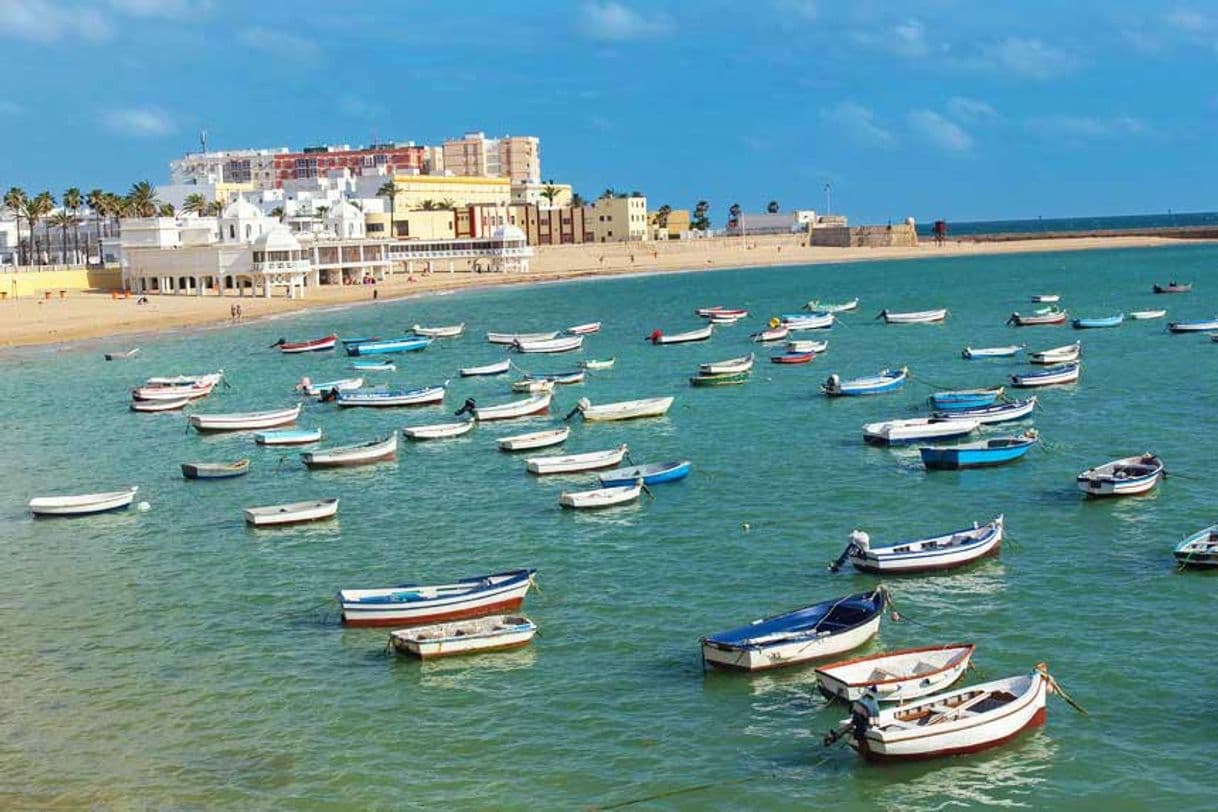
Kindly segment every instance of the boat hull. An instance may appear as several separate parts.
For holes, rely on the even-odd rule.
[[[819,692],[828,699],[841,699],[850,703],[871,692],[879,701],[898,702],[921,697],[945,690],[960,679],[968,668],[975,648],[972,644],[951,644],[944,646],[934,646],[897,650],[824,665],[816,669]],[[871,663],[885,663],[894,659],[913,657],[920,660],[923,655],[950,654],[942,666],[929,669],[916,668],[907,674],[894,673],[885,669],[885,674],[878,679],[867,673],[865,679],[858,678]],[[851,669],[855,678],[849,679]]]
[[[405,636],[391,635],[393,648],[400,653],[426,660],[437,659],[445,657],[507,651],[524,647],[530,644],[538,628],[527,620],[524,625],[496,632],[458,636],[426,641],[422,641]]]
[[[511,613],[521,606],[532,583],[531,574],[515,577],[486,589],[423,600],[378,603],[344,600],[340,592],[341,618],[344,625],[355,627],[373,627],[419,625],[474,618],[489,615]]]
[[[707,640],[702,642],[702,655],[706,663],[720,669],[749,672],[767,670],[821,660],[850,651],[863,645],[877,634],[883,613],[848,631],[814,640],[801,638],[777,645],[762,646],[748,645],[736,646],[717,643]]]
[[[998,466],[1018,460],[1027,454],[1034,441],[1029,441],[1007,446],[983,449],[965,449],[928,447],[919,449],[923,464],[928,469],[953,470]]]

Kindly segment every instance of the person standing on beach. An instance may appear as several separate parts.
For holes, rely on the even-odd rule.
[[[373,294],[373,300],[376,301],[379,297],[379,291],[378,289],[374,287]]]
[[[235,303],[230,306],[230,320],[235,321],[237,316],[237,307]]]

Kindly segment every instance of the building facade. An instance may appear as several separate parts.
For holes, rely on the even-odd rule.
[[[586,233],[591,235],[591,242],[611,242],[644,241],[649,240],[648,216],[645,197],[607,197],[599,199],[589,206],[585,216]]]
[[[424,148],[410,143],[403,144],[389,143],[354,149],[347,146],[325,146],[309,147],[299,152],[289,152],[274,156],[275,187],[279,187],[288,181],[325,177],[329,173],[339,170],[347,170],[353,175],[378,172],[383,172],[389,176],[400,174],[421,173],[424,165]]]
[[[252,149],[190,153],[169,163],[171,183],[177,185],[208,183],[250,183],[255,188],[274,188],[274,157],[289,153],[287,146],[269,149]]]
[[[461,138],[447,140],[442,144],[443,170],[456,176],[469,177],[505,177],[518,183],[539,182],[541,177],[540,150],[539,138],[530,136],[507,136],[497,139],[488,139],[484,132],[466,132]]]

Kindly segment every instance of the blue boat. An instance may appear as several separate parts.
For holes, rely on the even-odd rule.
[[[872,395],[896,391],[902,388],[908,375],[908,369],[904,367],[895,370],[887,369],[875,376],[846,380],[841,380],[839,376],[835,374],[831,375],[821,387],[824,394],[831,397]]]
[[[1125,317],[1122,312],[1114,316],[1098,318],[1077,318],[1073,320],[1072,325],[1074,329],[1084,329],[1107,328],[1116,327],[1123,323]]]
[[[1198,531],[1187,537],[1175,547],[1173,553],[1176,560],[1181,568],[1218,569],[1218,525],[1214,525]]]
[[[980,408],[951,411],[933,411],[933,417],[950,419],[968,418],[978,420],[983,424],[992,424],[1022,419],[1031,414],[1038,399],[1034,396],[1023,400],[1019,400]]]
[[[645,486],[681,480],[689,475],[691,468],[691,462],[686,460],[655,463],[612,470],[598,475],[603,487],[612,487],[633,485],[637,480],[642,479]]]
[[[352,344],[344,344],[348,356],[361,356],[400,353],[404,352],[421,350],[428,347],[434,339],[412,335],[389,339],[381,339]]]
[[[963,410],[979,408],[994,405],[1005,389],[1001,387],[991,389],[960,390],[934,393],[930,397],[930,403],[936,410],[953,412]]]
[[[1001,465],[1022,458],[1039,439],[1035,429],[1030,429],[1021,436],[996,438],[947,447],[921,447],[919,451],[924,465],[927,469],[947,469],[952,470]]]
[[[390,360],[379,360],[360,361],[356,361],[351,364],[350,368],[363,371],[396,371],[396,365]]]

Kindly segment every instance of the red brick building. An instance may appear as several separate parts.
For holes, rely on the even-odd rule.
[[[284,181],[323,177],[331,170],[348,169],[354,175],[361,175],[378,167],[386,167],[389,178],[398,173],[422,172],[425,147],[409,145],[379,144],[367,148],[351,149],[344,147],[309,147],[301,151],[274,155],[274,187],[281,187]]]

